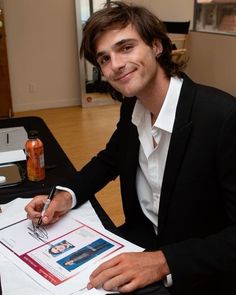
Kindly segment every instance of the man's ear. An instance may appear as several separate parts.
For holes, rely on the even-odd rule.
[[[163,48],[162,44],[161,43],[158,39],[155,39],[153,42],[152,49],[153,47],[153,52],[156,58],[157,58],[162,54]]]

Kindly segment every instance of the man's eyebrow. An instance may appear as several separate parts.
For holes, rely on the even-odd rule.
[[[132,42],[137,42],[137,40],[132,38],[128,38],[130,39],[123,39],[117,42],[111,46],[113,50],[114,49],[117,48],[127,43]],[[97,59],[102,56],[106,54],[106,51],[100,51],[102,52],[97,52],[96,55],[96,59]]]
[[[131,42],[138,41],[136,39],[130,38],[128,39],[123,39],[114,44],[112,47],[113,48],[121,46],[124,44]]]

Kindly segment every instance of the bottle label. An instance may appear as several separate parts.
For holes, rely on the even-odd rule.
[[[27,156],[27,176],[30,181],[39,181],[44,179],[45,177],[45,170],[44,157],[44,153],[42,144],[39,146],[33,146],[26,148]]]
[[[42,153],[39,157],[39,164],[40,168],[44,167],[45,165],[44,160],[44,156]]]

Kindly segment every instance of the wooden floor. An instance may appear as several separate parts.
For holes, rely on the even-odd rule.
[[[99,151],[104,147],[114,130],[119,116],[119,104],[110,105],[87,108],[75,107],[62,108],[20,112],[14,114],[15,117],[26,116],[37,116],[42,118],[46,123],[65,152],[71,161],[78,170],[85,164]],[[109,184],[96,195],[100,203],[116,225],[122,224],[124,220],[120,197],[119,180],[117,179]]]

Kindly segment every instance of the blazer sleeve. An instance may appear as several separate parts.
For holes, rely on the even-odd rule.
[[[105,148],[101,151],[95,156],[72,178],[64,183],[63,182],[63,186],[68,187],[74,191],[77,199],[77,207],[86,201],[90,198],[94,196],[94,194],[100,190],[109,182],[116,179],[116,178],[120,173],[120,166],[122,162],[121,158],[125,147],[124,138],[124,134],[127,128],[127,120],[131,121],[130,118],[135,101],[135,99],[129,98],[129,102],[124,101],[121,105],[120,116],[119,122],[117,124],[116,129],[112,135]]]

